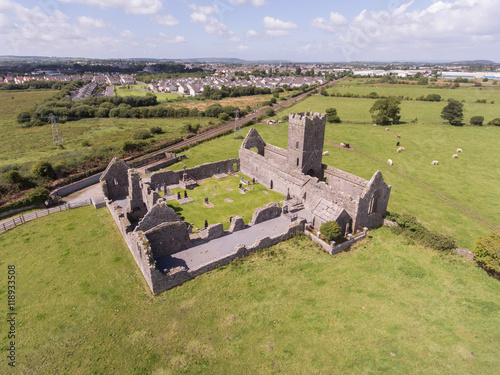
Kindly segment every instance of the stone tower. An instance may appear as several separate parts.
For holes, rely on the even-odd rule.
[[[288,151],[287,160],[289,167],[296,169],[305,174],[322,179],[322,157],[326,120],[326,114],[308,112],[306,113],[289,114]]]

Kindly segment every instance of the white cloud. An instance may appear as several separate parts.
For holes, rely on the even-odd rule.
[[[250,39],[253,38],[257,37],[258,35],[257,31],[251,29],[246,32],[246,37]]]
[[[427,51],[437,52],[443,58],[450,58],[443,54],[443,48],[449,49],[466,48],[464,49],[476,48],[478,38],[488,36],[492,38],[500,36],[500,29],[497,25],[497,18],[500,0],[456,0],[454,1],[435,1],[429,7],[422,9],[416,9],[415,1],[408,1],[394,9],[384,10],[362,10],[350,23],[346,24],[345,17],[337,13],[332,12],[329,19],[317,18],[311,22],[311,26],[336,35],[337,43],[344,51],[344,56],[360,53],[364,50],[375,50],[390,45],[393,52],[411,45],[413,50],[419,45]]]
[[[85,16],[81,16],[77,18],[78,23],[83,26],[93,28],[105,28],[110,26],[102,19],[97,19],[90,17]]]
[[[234,37],[230,37],[229,40],[231,42],[236,43],[241,42],[241,38],[233,36]]]
[[[266,16],[263,20],[264,27],[266,35],[276,37],[286,36],[290,34],[290,30],[296,29],[299,27],[291,21],[284,21],[272,17]]]
[[[113,8],[120,9],[127,13],[136,14],[154,14],[158,12],[162,9],[162,2],[159,0],[58,0],[66,3],[78,3],[88,5],[98,5],[102,8]]]
[[[228,29],[229,28],[212,15],[218,14],[220,10],[217,5],[209,6],[199,6],[195,4],[191,4],[189,7],[194,11],[190,14],[191,22],[195,23],[199,23],[203,25],[206,33],[211,34],[219,35],[230,34],[234,33]]]
[[[179,25],[179,21],[173,16],[169,14],[165,15],[158,15],[154,17],[154,18],[158,24],[169,26],[175,26]]]
[[[265,0],[229,0],[230,3],[236,5],[249,5],[258,7],[262,6],[267,5],[267,1]]]
[[[129,30],[123,30],[122,32],[121,30],[120,36],[121,36],[125,38],[134,38],[135,36],[136,35]]]
[[[245,51],[249,50],[250,47],[247,45],[241,45],[237,47],[237,50],[240,51]]]
[[[187,41],[184,36],[169,34],[165,34],[160,32],[159,34],[160,36],[160,40],[166,43],[173,44],[184,43]]]
[[[335,12],[330,13],[329,21],[321,17],[311,20],[311,26],[324,31],[331,32],[336,32],[342,27],[348,24],[347,20],[344,16],[339,13]]]

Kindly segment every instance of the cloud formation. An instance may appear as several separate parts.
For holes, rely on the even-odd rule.
[[[58,0],[65,3],[76,3],[89,5],[90,4],[99,6],[103,8],[111,8],[120,9],[127,13],[134,14],[154,14],[158,12],[162,9],[162,2],[159,0]]]
[[[271,17],[267,16],[263,18],[263,23],[266,35],[274,37],[286,36],[290,34],[290,30],[298,29],[297,25],[290,21],[284,21]]]
[[[166,14],[168,15],[158,15],[154,17],[155,21],[160,24],[162,25],[169,26],[175,26],[179,25],[179,21],[175,17],[170,14]]]
[[[190,7],[193,11],[190,16],[191,22],[195,23],[199,23],[203,25],[206,33],[211,34],[221,35],[228,34],[233,34],[233,32],[228,29],[228,27],[218,20],[214,15],[219,14],[220,8],[215,4],[211,6],[199,6],[195,4],[191,4]]]

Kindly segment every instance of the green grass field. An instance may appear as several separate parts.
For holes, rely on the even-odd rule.
[[[384,228],[370,232],[370,238],[345,253],[331,257],[305,237],[296,238],[210,272],[158,296],[152,296],[107,209],[96,210],[90,206],[55,214],[26,224],[0,236],[0,262],[5,276],[0,284],[0,299],[6,301],[7,265],[16,265],[16,370],[7,367],[7,323],[3,319],[0,372],[24,374],[84,373],[89,374],[267,374],[271,373],[308,374],[380,373],[389,374],[490,374],[500,367],[500,283],[458,256],[444,255],[416,245]]]
[[[117,89],[117,95],[122,96],[144,96],[150,91],[146,91],[148,86],[136,85],[129,89],[124,86],[120,86],[116,87]],[[183,97],[183,95],[176,94],[160,93],[153,93],[156,95],[158,102],[166,102]]]
[[[65,141],[64,149],[54,146],[52,142],[52,132],[50,124],[42,126],[29,128],[22,128],[16,121],[17,114],[22,110],[29,110],[34,104],[54,95],[56,91],[34,90],[32,91],[0,91],[0,130],[4,136],[0,139],[0,167],[16,165],[29,165],[41,159],[48,159],[54,162],[58,160],[66,160],[90,153],[97,149],[107,149],[111,148],[120,149],[125,141],[133,141],[133,135],[137,130],[142,129],[148,130],[151,126],[159,126],[164,130],[164,134],[157,135],[151,140],[156,142],[165,139],[178,137],[186,132],[182,129],[187,123],[206,125],[215,119],[204,118],[132,119],[120,118],[104,119],[86,119],[58,124]],[[87,140],[92,146],[87,148],[81,144]]]
[[[269,191],[262,185],[258,184],[246,186],[242,185],[249,190],[243,194],[239,192],[240,177],[242,176],[248,181],[252,179],[239,173],[234,176],[229,176],[223,179],[218,179],[214,177],[205,180],[192,190],[188,190],[188,194],[194,201],[190,203],[181,205],[176,200],[167,202],[181,217],[189,223],[193,223],[195,228],[203,229],[205,219],[210,224],[223,223],[224,229],[228,230],[230,225],[229,218],[231,217],[242,216],[246,224],[249,223],[256,208],[261,207],[270,202],[279,202],[286,198],[284,196],[274,191]],[[184,193],[184,189],[172,189],[170,194],[176,194],[180,192],[182,197]],[[214,207],[208,208],[203,202],[207,197]],[[232,200],[234,202],[227,202],[226,199]]]

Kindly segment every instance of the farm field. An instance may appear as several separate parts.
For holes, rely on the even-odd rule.
[[[284,196],[274,191],[268,191],[264,186],[259,184],[243,186],[249,190],[242,194],[239,191],[240,177],[244,177],[248,181],[252,180],[240,173],[236,173],[235,176],[229,176],[223,179],[218,179],[214,177],[205,180],[192,190],[188,190],[188,195],[195,201],[185,204],[180,204],[174,200],[167,203],[174,209],[178,215],[189,223],[193,223],[195,228],[203,229],[205,219],[210,224],[223,223],[224,230],[228,230],[230,226],[229,218],[239,216],[243,217],[245,224],[249,223],[256,208],[261,207],[270,202],[279,202],[286,198]],[[172,189],[170,194],[176,194],[180,192],[182,197],[184,193],[184,189]],[[215,207],[208,208],[204,203],[206,197]],[[229,198],[232,202],[227,201]]]
[[[369,240],[361,242],[348,252],[331,257],[303,235],[212,271],[160,295],[152,296],[107,209],[96,210],[90,206],[58,213],[26,224],[0,236],[0,260],[2,268],[15,264],[17,274],[16,315],[16,372],[38,374],[70,373],[141,374],[200,373],[239,374],[292,373],[323,374],[327,373],[446,374],[485,374],[500,366],[500,283],[458,256],[441,254],[419,246],[383,227],[370,232]],[[0,299],[6,300],[6,286],[0,284]],[[0,372],[8,373],[7,360],[0,362]],[[4,339],[0,352],[5,359],[7,347]]]

